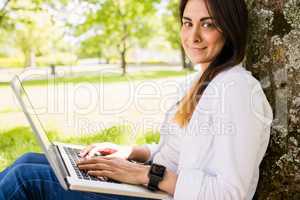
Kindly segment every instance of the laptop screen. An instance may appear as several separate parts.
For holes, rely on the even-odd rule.
[[[30,100],[30,98],[28,94],[25,90],[19,77],[15,76],[11,84],[13,90],[20,104],[25,115],[28,120],[33,131],[36,135],[39,141],[41,146],[43,147],[45,151],[47,151],[51,145],[51,144],[46,134],[45,128],[44,127],[40,120],[36,111],[34,108],[34,106]]]

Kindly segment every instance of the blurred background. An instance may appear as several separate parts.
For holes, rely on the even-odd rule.
[[[160,125],[168,108],[177,101],[180,90],[180,83],[196,72],[181,48],[179,35],[180,25],[178,15],[178,0],[153,0],[149,1],[135,0],[0,0],[0,142],[0,170],[10,164],[13,160],[24,152],[33,151],[40,151],[26,119],[9,85],[10,80],[17,74],[24,77],[25,88],[43,123],[51,139],[60,141],[86,144],[96,142],[108,141],[124,144],[146,143],[158,142]]]
[[[128,66],[155,65],[177,65],[183,62],[185,56],[180,47],[179,35],[178,2],[175,0],[154,0],[150,1],[110,0],[86,1],[74,0],[70,1],[66,0],[48,0],[44,1],[38,0],[1,0],[0,7],[1,38],[0,63],[0,67],[25,68],[23,67],[76,66],[86,66],[90,67],[105,64],[113,65],[118,64],[126,74]],[[188,67],[188,61],[186,60],[183,67]]]

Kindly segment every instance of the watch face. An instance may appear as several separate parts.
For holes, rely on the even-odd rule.
[[[165,170],[165,167],[159,165],[155,165],[155,163],[152,167],[152,170],[151,170],[153,174],[160,176],[162,176]]]

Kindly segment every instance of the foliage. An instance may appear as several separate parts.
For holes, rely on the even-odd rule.
[[[0,58],[0,67],[23,67],[23,64],[24,62],[22,58],[12,57],[2,57],[4,58]]]
[[[148,1],[136,0],[104,0],[100,1],[89,1],[97,10],[91,10],[87,15],[85,22],[77,27],[77,34],[80,35],[84,34],[88,31],[94,30],[94,35],[88,38],[82,43],[81,52],[88,54],[97,54],[102,58],[109,60],[113,57],[118,56],[122,62],[122,67],[126,68],[126,54],[130,48],[137,45],[146,46],[154,31],[149,23],[149,19],[153,18],[156,12],[155,5],[161,1],[159,0]],[[92,48],[91,53],[87,49]]]
[[[136,142],[136,143],[140,145],[145,144],[159,143],[160,138],[160,134],[158,133],[147,132],[146,134],[141,134],[137,135]]]
[[[78,60],[78,59],[74,54],[68,53],[59,52],[59,53],[44,55],[46,56],[38,57],[36,59],[36,65],[40,67],[45,66],[49,66],[53,65],[58,66],[65,66],[63,65],[71,66],[76,64]]]
[[[49,66],[53,65],[58,66],[66,65],[71,66],[76,64],[77,62],[77,58],[75,55],[68,53],[58,53],[54,54],[51,54],[40,57],[36,57],[36,66],[38,67]],[[5,67],[10,67],[19,68],[24,67],[24,58],[20,57],[0,57],[0,68]]]
[[[34,66],[35,64],[32,57],[33,56],[35,57],[37,53],[43,54],[43,49],[50,49],[51,43],[50,37],[53,31],[51,28],[52,24],[50,18],[47,14],[43,13],[29,13],[23,12],[25,13],[18,13],[19,15],[18,20],[18,24],[16,21],[16,28],[14,32],[15,36],[15,44],[22,52],[25,58],[24,66]]]
[[[21,155],[27,152],[42,152],[32,132],[29,128],[25,127],[18,127],[11,130],[2,132],[0,130],[0,150],[1,148],[0,157],[0,171],[11,164],[17,158]],[[129,139],[131,135],[127,132],[123,131],[127,129],[119,126],[115,126],[104,130],[102,132],[90,135],[84,135],[76,137],[72,136],[71,137],[61,136],[60,134],[53,132],[49,132],[48,136],[52,141],[56,141],[68,143],[79,144],[84,144],[86,145],[97,142],[113,142],[119,144],[130,144]],[[144,134],[140,134],[138,140],[137,144],[143,144],[146,142],[152,143],[153,142],[158,142],[159,138],[159,134],[150,131]]]
[[[179,6],[179,1],[175,0],[169,0],[169,2],[167,6],[167,8],[163,16],[163,21],[165,32],[164,30],[165,36],[166,38],[174,49],[180,49],[181,45],[179,34],[180,30],[180,25]]]
[[[53,54],[54,51],[60,51],[62,46],[69,46],[67,45],[62,45],[63,41],[62,39],[63,33],[53,16],[48,10],[54,2],[58,3],[59,1],[63,6],[66,2],[66,0],[55,1],[49,0],[44,1],[38,0],[10,0],[2,10],[0,13],[0,32],[3,37],[0,40],[0,44],[5,47],[6,45],[5,52],[0,52],[8,57],[17,55],[17,57],[22,56],[24,61],[23,66],[36,66],[36,57],[47,56]],[[16,50],[11,52],[11,48]]]
[[[167,8],[163,16],[163,23],[165,31],[164,30],[164,35],[166,39],[170,44],[173,49],[176,49],[181,51],[181,56],[183,68],[188,68],[192,69],[192,65],[188,58],[186,56],[181,44],[180,33],[181,26],[179,10],[179,1],[175,0],[169,0],[168,3]]]

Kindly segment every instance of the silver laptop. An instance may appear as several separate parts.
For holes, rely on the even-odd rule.
[[[76,160],[79,159],[78,153],[85,146],[66,144],[55,142],[50,142],[47,136],[44,128],[31,102],[29,97],[24,88],[21,80],[19,76],[15,76],[11,83],[12,88],[32,129],[35,134],[37,139],[57,178],[62,187],[66,190],[74,190],[90,192],[102,193],[119,195],[139,197],[154,199],[168,199],[169,196],[165,193],[160,191],[156,192],[149,191],[145,187],[116,182],[112,180],[104,181],[88,175],[84,172],[79,170],[76,164]]]

